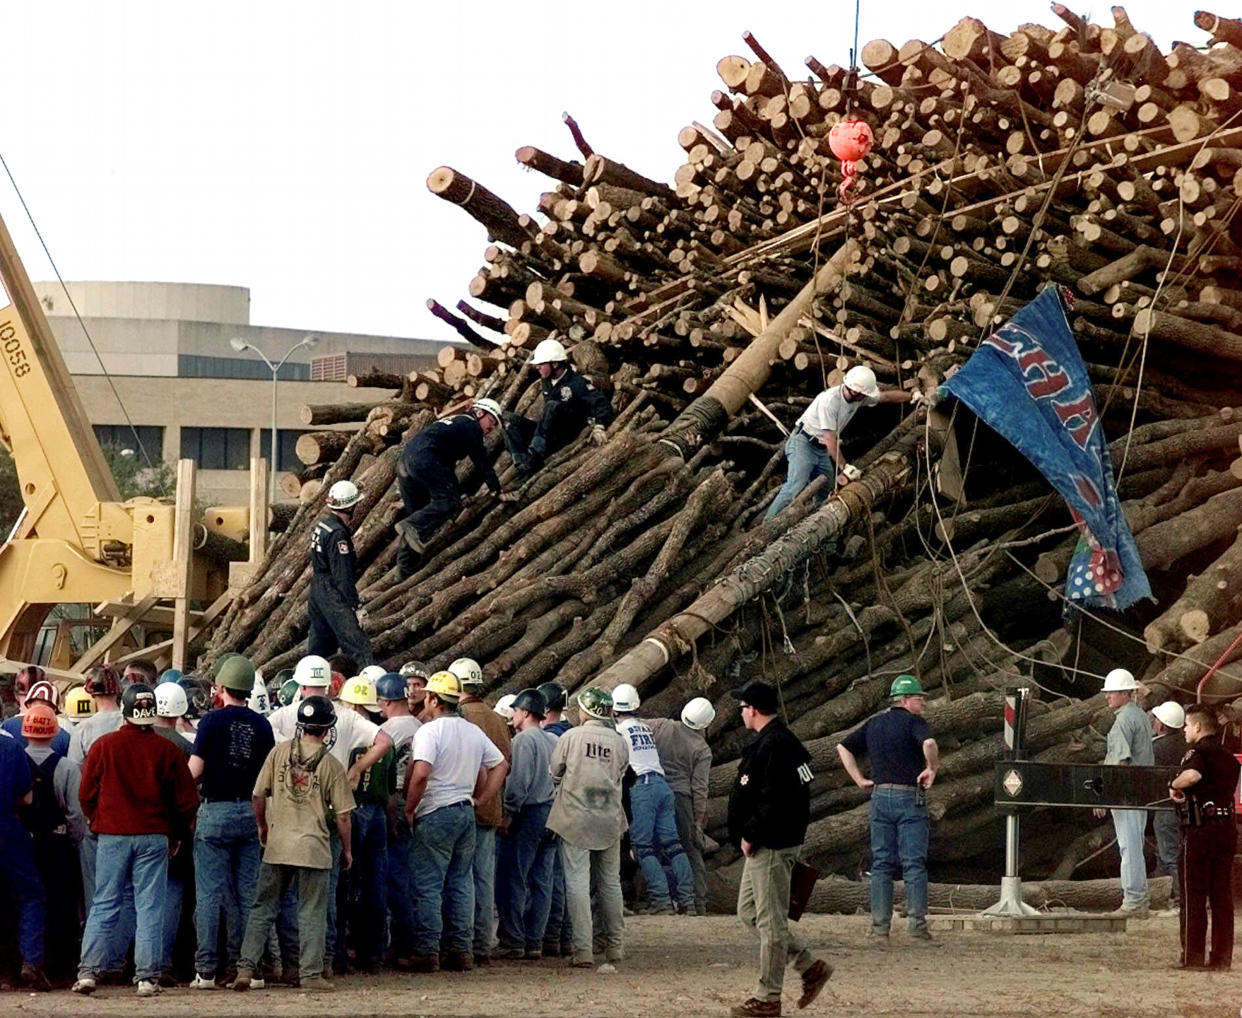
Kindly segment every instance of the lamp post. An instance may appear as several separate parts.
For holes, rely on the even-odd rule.
[[[276,497],[277,451],[277,391],[278,373],[294,352],[303,347],[313,347],[318,341],[319,337],[315,335],[308,335],[289,349],[275,366],[261,349],[240,337],[236,337],[230,340],[231,347],[238,352],[250,350],[260,357],[272,374],[271,427],[271,455],[269,469],[269,502],[274,502]]]

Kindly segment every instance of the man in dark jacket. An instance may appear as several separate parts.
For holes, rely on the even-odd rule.
[[[494,401],[486,398],[475,401],[472,411],[432,422],[415,435],[404,447],[397,470],[398,485],[407,515],[394,525],[402,539],[394,579],[404,579],[413,573],[415,564],[438,527],[458,511],[463,496],[455,474],[458,462],[468,457],[490,492],[508,502],[517,496],[511,494],[502,495],[500,482],[488,458],[484,438],[501,424],[501,409]]]
[[[310,553],[312,572],[308,615],[310,627],[307,654],[327,657],[340,649],[361,667],[372,661],[369,639],[360,627],[365,618],[356,588],[357,563],[349,523],[362,496],[356,485],[346,480],[333,483],[326,499],[329,512],[312,530]]]
[[[602,445],[606,438],[606,428],[612,420],[612,409],[607,397],[569,364],[567,351],[559,341],[549,338],[539,343],[532,354],[531,363],[541,376],[542,414],[538,422],[513,414],[505,414],[505,442],[520,473],[532,473],[546,458],[575,440],[589,420],[592,425],[591,438],[595,444]]]
[[[738,917],[760,940],[760,976],[755,992],[742,1004],[730,1009],[734,1018],[767,1018],[781,1015],[781,996],[785,965],[790,962],[803,979],[798,1008],[805,1008],[816,998],[831,975],[832,967],[816,957],[787,926],[792,869],[800,854],[809,819],[809,785],[812,779],[809,752],[777,716],[778,696],[775,687],[754,679],[732,695],[740,701],[743,725],[758,735],[742,754],[729,800],[728,815],[729,836],[745,857],[738,901]]]

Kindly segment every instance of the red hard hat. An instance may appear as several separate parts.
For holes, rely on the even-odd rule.
[[[15,678],[14,687],[16,693],[24,696],[27,691],[36,683],[45,679],[45,670],[35,664],[21,668],[17,673]]]
[[[100,665],[92,668],[86,673],[84,687],[89,695],[120,696],[120,681],[115,671],[107,665]]]
[[[41,701],[33,704],[23,716],[21,730],[24,737],[28,739],[49,739],[54,737],[60,732],[55,712],[48,704]]]

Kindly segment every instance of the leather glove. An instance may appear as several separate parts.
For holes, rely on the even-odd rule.
[[[928,402],[927,397],[922,390],[914,389],[911,393],[910,403],[914,405],[924,404]]]
[[[840,468],[840,473],[849,481],[857,481],[862,475],[862,471],[851,464],[846,464]]]
[[[498,498],[503,503],[513,503],[518,501],[519,496],[516,491],[507,491],[499,494]]]
[[[597,424],[593,424],[591,431],[591,442],[597,446],[601,446],[605,444],[607,440],[607,434],[606,429],[603,425]]]

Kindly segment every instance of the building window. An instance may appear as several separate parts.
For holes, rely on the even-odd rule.
[[[277,463],[276,467],[277,471],[300,471],[304,467],[296,455],[295,447],[298,439],[304,432],[300,430],[278,429]],[[260,429],[259,457],[270,459],[271,451],[271,429]]]
[[[181,457],[194,460],[200,469],[233,470],[248,469],[250,454],[250,430],[242,428],[210,428],[182,427],[180,431],[181,437]]]
[[[178,376],[189,377],[271,380],[272,372],[263,361],[255,357],[222,357],[180,354],[178,358]],[[305,363],[286,362],[279,370],[279,380],[308,380],[311,376],[311,366]]]
[[[163,461],[163,451],[164,428],[160,426],[135,426],[123,425],[95,425],[94,429],[97,440],[101,446],[109,446],[119,449],[127,449],[138,454],[140,447],[143,458],[154,464]]]

